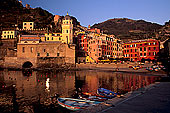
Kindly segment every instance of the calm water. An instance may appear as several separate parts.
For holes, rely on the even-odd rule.
[[[15,110],[19,110],[19,112],[24,112],[22,111],[29,112],[45,112],[51,110],[51,112],[57,112],[61,113],[65,112],[69,112],[69,111],[55,104],[55,97],[52,102],[49,97],[53,97],[57,94],[61,97],[71,97],[74,95],[75,91],[80,91],[80,90],[84,92],[96,93],[96,90],[100,87],[106,88],[116,92],[119,93],[123,94],[127,92],[132,90],[136,90],[143,87],[155,82],[155,81],[159,79],[159,77],[155,76],[148,76],[132,74],[122,73],[109,72],[93,71],[72,71],[58,72],[54,71],[46,72],[35,71],[31,72],[15,71],[11,71],[5,70],[0,72],[0,108],[1,112],[10,112]],[[15,88],[11,87],[15,84]],[[12,103],[16,104],[16,107],[15,105],[14,107]],[[48,103],[53,102],[52,105]],[[43,105],[43,107],[41,106],[39,105]]]

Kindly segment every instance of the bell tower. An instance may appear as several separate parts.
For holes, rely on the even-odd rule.
[[[62,38],[64,43],[71,44],[73,43],[73,25],[71,17],[68,15],[68,11],[67,14],[63,19],[62,22]]]

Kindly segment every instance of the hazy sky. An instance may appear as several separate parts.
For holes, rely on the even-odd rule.
[[[81,24],[81,25],[86,26],[105,21],[109,19],[118,18],[126,18],[138,20],[138,19],[142,19],[151,22],[157,23],[162,25],[169,20],[170,20],[170,0],[22,0],[24,7],[26,3],[31,5],[32,8],[38,7],[42,7],[43,9],[47,10],[54,15],[58,15],[62,16],[66,15],[66,14],[68,10],[69,15],[76,17]]]

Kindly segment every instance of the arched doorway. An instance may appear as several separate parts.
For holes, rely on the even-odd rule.
[[[25,62],[22,66],[22,68],[30,68],[34,65],[30,62],[29,61]]]

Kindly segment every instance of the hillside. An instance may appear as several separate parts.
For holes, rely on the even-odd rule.
[[[124,40],[131,39],[136,39],[151,38],[155,36],[156,35],[152,32],[154,32],[160,29],[162,26],[158,24],[144,21],[145,20],[135,20],[124,18],[114,18],[116,19],[111,19],[101,23],[95,24],[91,27],[93,28],[97,28],[101,29],[104,33],[110,34],[114,34],[118,37]]]
[[[22,28],[22,23],[25,21],[32,21],[34,22],[36,26],[35,27],[36,29],[45,28],[49,28],[49,30],[56,32],[61,32],[61,20],[60,21],[57,26],[53,23],[54,15],[43,9],[39,7],[35,8],[27,8],[22,5],[18,0],[0,0],[0,23],[0,30],[9,29],[13,29],[15,28],[15,24],[17,24],[19,28]],[[79,25],[79,23],[75,17],[71,17],[73,20],[73,24],[75,25]],[[65,16],[61,16],[60,20],[61,19],[62,19]],[[51,28],[52,25],[52,30]]]

